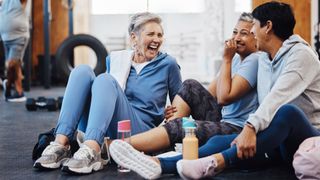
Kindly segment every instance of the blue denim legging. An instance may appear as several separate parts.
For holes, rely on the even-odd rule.
[[[92,69],[86,65],[80,65],[74,69],[70,75],[68,83],[65,92],[61,110],[55,134],[62,134],[67,136],[69,140],[73,138],[76,129],[79,127],[79,129],[85,132],[85,140],[94,140],[101,144],[104,142],[104,136],[108,136],[113,139],[117,139],[117,124],[118,120],[131,119],[131,126],[132,134],[143,132],[149,130],[150,128],[146,123],[137,116],[135,111],[129,102],[123,91],[115,79],[111,75],[104,73],[96,77]]]
[[[272,158],[272,156],[266,156],[266,154],[274,155],[277,148],[280,149],[281,158],[287,162],[292,162],[293,156],[301,143],[307,138],[320,135],[320,132],[311,125],[303,111],[302,111],[296,106],[289,104],[281,107],[277,112],[268,128],[257,134],[257,152],[254,158],[246,160],[242,160],[237,157],[237,151],[236,146],[229,147],[231,143],[237,136],[237,134],[227,135],[220,135],[210,138],[206,144],[199,148],[199,158],[204,157],[221,152],[225,160],[226,167],[235,166],[239,164],[253,163],[257,164],[266,162],[266,158]],[[176,173],[176,162],[183,157],[180,155],[168,158],[159,158],[163,174],[164,173]]]

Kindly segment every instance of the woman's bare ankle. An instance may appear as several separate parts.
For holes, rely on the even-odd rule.
[[[154,156],[149,157],[158,164],[160,165],[160,162],[158,158]]]
[[[215,154],[213,155],[214,157],[217,161],[217,165],[216,169],[217,171],[221,171],[225,169],[226,165],[225,164],[225,160],[221,153],[217,153],[219,154]]]
[[[89,147],[95,151],[99,153],[101,150],[100,146],[99,145],[96,141],[92,140],[87,140],[83,143],[85,144]]]
[[[67,137],[66,136],[61,134],[57,134],[54,141],[59,144],[60,144],[64,146],[69,146],[69,142]]]

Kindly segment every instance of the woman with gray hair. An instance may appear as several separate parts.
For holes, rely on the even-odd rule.
[[[41,156],[34,164],[34,168],[41,169],[53,169],[58,168],[63,165],[62,170],[68,172],[83,174],[101,170],[107,161],[101,158],[101,150],[104,145],[104,137],[117,138],[117,123],[121,120],[131,120],[131,133],[135,134],[143,132],[158,126],[164,118],[164,112],[167,94],[169,94],[171,102],[182,84],[181,80],[180,69],[174,58],[167,54],[159,51],[163,41],[163,30],[160,17],[151,13],[138,13],[133,16],[128,29],[129,33],[132,50],[114,51],[107,58],[107,72],[95,77],[93,70],[88,65],[80,65],[73,70],[69,78],[64,97],[60,114],[55,132],[56,138],[43,152]],[[69,141],[74,137],[77,127],[85,133],[84,138],[84,142],[80,145],[80,149],[71,157]]]

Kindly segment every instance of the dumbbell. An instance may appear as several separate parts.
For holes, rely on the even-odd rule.
[[[28,98],[26,102],[26,107],[28,111],[36,111],[38,109],[47,109],[49,111],[56,111],[58,109],[58,105],[56,100],[53,98],[38,97],[38,99],[37,100],[33,98]]]

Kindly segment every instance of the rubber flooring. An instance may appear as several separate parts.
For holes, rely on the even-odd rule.
[[[59,170],[47,171],[37,171],[32,168],[33,163],[32,158],[32,149],[37,140],[38,134],[50,130],[55,125],[59,115],[59,111],[54,112],[50,112],[43,110],[32,112],[28,112],[25,107],[25,103],[9,103],[4,101],[1,96],[0,101],[0,180],[21,179],[21,180],[44,179],[48,180],[53,179],[88,179],[92,180],[99,179],[143,179],[133,172],[123,174],[117,172],[115,164],[109,164],[101,171],[88,175],[71,175],[63,173]],[[226,170],[213,179],[227,179],[246,180],[250,179],[255,180],[265,180],[276,179],[280,180],[295,179],[294,173],[292,169],[280,166],[277,166],[266,169],[252,172],[243,172],[236,169],[230,170]],[[31,91],[26,93],[26,97],[36,97],[41,96],[57,98],[58,96],[62,96],[64,92],[64,88],[56,87],[46,90],[41,87],[31,87]],[[165,175],[160,178],[163,179],[181,179],[176,175]],[[2,96],[2,91],[0,91],[1,95]]]

